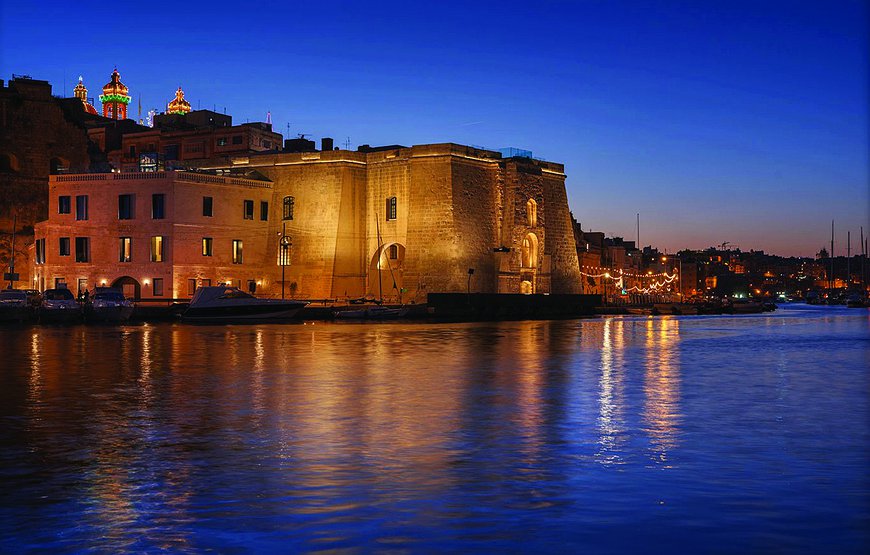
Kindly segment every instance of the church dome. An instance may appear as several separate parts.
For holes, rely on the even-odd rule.
[[[191,110],[191,106],[189,102],[184,99],[184,93],[181,87],[179,87],[175,94],[176,94],[175,98],[167,104],[167,114],[188,114]]]
[[[103,116],[114,119],[126,119],[127,111],[127,106],[130,102],[131,98],[128,94],[128,88],[119,80],[121,79],[116,67],[111,76],[110,82],[103,87],[103,95],[100,96],[100,100],[103,105]]]
[[[74,90],[74,96],[82,101],[83,109],[88,113],[94,115],[98,115],[98,113],[94,106],[89,103],[87,96],[87,88],[83,84],[83,80],[80,75],[79,81]]]

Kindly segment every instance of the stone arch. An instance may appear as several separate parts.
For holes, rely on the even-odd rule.
[[[530,198],[527,202],[526,207],[527,219],[529,227],[537,227],[537,203],[534,199]]]
[[[61,157],[54,157],[50,159],[50,175],[56,175],[65,173],[69,170],[70,164],[69,160]]]
[[[389,243],[381,246],[373,255],[369,267],[368,294],[376,298],[382,295],[384,299],[393,298],[401,299],[402,294],[405,252],[405,246],[399,243]]]
[[[20,167],[19,162],[17,156],[11,153],[0,153],[0,173],[16,173],[20,171]]]
[[[521,267],[524,269],[536,269],[538,266],[538,241],[537,236],[533,233],[528,233],[524,238],[522,242],[521,253]]]
[[[111,287],[121,289],[125,297],[135,299],[141,299],[141,285],[137,280],[129,276],[123,276],[116,279],[111,283]]]

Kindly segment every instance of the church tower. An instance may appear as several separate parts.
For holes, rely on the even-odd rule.
[[[103,87],[103,95],[99,96],[103,107],[103,116],[111,119],[122,120],[127,118],[127,106],[130,102],[131,98],[128,94],[128,89],[120,80],[119,72],[116,67],[111,76],[111,81]]]
[[[83,108],[88,114],[98,115],[98,113],[94,106],[89,103],[87,96],[87,88],[83,84],[83,80],[80,75],[79,81],[74,90],[74,96],[80,100],[83,104]]]
[[[191,109],[190,103],[184,99],[184,93],[181,87],[179,87],[175,94],[176,94],[175,99],[169,102],[167,106],[167,114],[181,114],[183,115],[189,113]]]

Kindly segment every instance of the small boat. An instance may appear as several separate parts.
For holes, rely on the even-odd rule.
[[[409,309],[405,307],[372,306],[364,309],[346,310],[335,311],[333,314],[336,319],[354,319],[359,320],[363,319],[382,320],[404,318],[408,313]]]
[[[846,306],[849,308],[864,308],[869,306],[867,300],[859,294],[852,294],[847,297],[846,302]]]
[[[757,314],[765,311],[764,305],[760,302],[747,299],[735,299],[725,306],[724,312],[734,314]]]
[[[42,302],[38,311],[40,323],[76,323],[80,321],[82,316],[81,307],[69,290],[65,288],[59,288],[57,289],[49,289],[44,292],[42,298]]]
[[[15,322],[22,323],[31,320],[34,315],[34,311],[26,292],[22,290],[8,289],[0,291],[0,323],[9,322]]]
[[[260,299],[235,287],[223,286],[204,286],[196,290],[189,306],[181,315],[181,321],[195,323],[234,323],[279,322],[289,320],[308,304],[306,301],[274,299]]]
[[[120,323],[128,321],[132,314],[134,307],[134,303],[126,298],[121,290],[116,288],[102,287],[96,287],[94,294],[89,297],[85,307],[85,318],[89,321],[99,322]]]

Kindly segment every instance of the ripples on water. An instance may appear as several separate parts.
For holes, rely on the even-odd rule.
[[[576,321],[466,324],[306,325],[247,327],[146,326],[1,329],[0,334],[0,479],[0,551],[300,551],[304,550],[548,552],[865,552],[870,546],[868,370],[870,355],[868,311],[788,307],[772,315],[737,317],[612,318]]]

